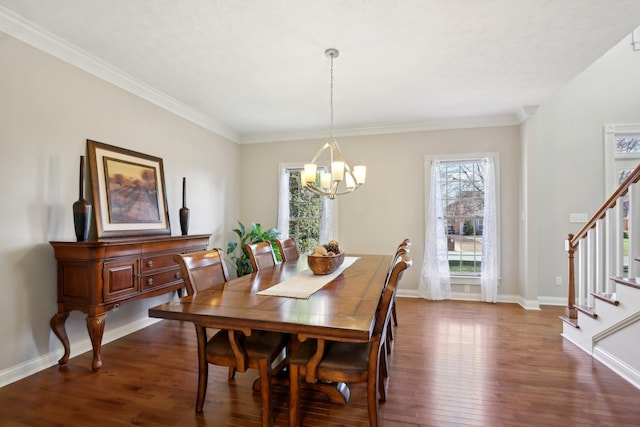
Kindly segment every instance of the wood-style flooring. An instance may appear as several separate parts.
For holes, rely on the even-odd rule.
[[[545,306],[539,311],[527,311],[516,305],[452,301],[431,302],[419,299],[399,298],[397,302],[398,320],[390,363],[387,401],[379,406],[382,426],[640,426],[640,391],[560,337],[562,307]],[[90,372],[91,354],[87,353],[71,359],[65,368],[53,367],[0,389],[0,426],[258,426],[261,420],[259,394],[250,390],[257,371],[236,374],[236,379],[228,383],[226,368],[211,366],[204,413],[196,414],[194,410],[197,378],[195,333],[192,325],[166,320],[103,346],[103,367],[99,373]],[[321,394],[303,394],[303,425],[308,426],[368,426],[365,385],[354,384],[350,405],[342,406],[328,403]],[[275,388],[274,399],[275,426],[287,426],[287,389]]]

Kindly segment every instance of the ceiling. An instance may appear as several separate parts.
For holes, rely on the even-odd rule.
[[[30,43],[163,106],[237,142],[255,142],[327,135],[330,121],[329,94],[330,62],[323,53],[330,46],[341,50],[334,62],[334,134],[361,134],[443,127],[448,124],[517,122],[522,107],[538,105],[640,26],[640,0],[191,0],[0,0],[0,30]]]

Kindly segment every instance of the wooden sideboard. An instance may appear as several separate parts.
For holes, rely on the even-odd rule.
[[[62,366],[67,364],[70,353],[70,344],[65,328],[65,323],[71,311],[78,310],[87,314],[86,322],[93,349],[92,371],[98,371],[102,364],[100,352],[106,317],[108,311],[124,303],[137,299],[151,297],[174,291],[180,291],[184,286],[179,267],[173,260],[174,255],[199,251],[207,249],[210,235],[192,235],[190,236],[178,236],[122,238],[105,239],[83,242],[69,242],[51,241],[57,262],[58,311],[51,320],[51,329],[64,345],[64,354],[58,363]]]

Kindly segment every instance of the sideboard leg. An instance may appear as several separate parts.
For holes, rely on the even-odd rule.
[[[101,344],[105,326],[106,314],[100,314],[96,315],[88,315],[86,319],[87,326],[93,349],[93,353],[92,368],[93,372],[97,372],[102,367],[102,362],[100,353],[101,349]]]
[[[60,366],[66,366],[70,355],[70,345],[68,337],[66,332],[65,325],[66,320],[69,316],[69,312],[59,311],[51,318],[50,323],[51,329],[61,342],[64,348],[64,354],[58,362]]]

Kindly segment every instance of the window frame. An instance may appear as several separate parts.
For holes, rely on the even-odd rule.
[[[278,167],[278,196],[278,228],[281,233],[280,238],[282,239],[289,237],[290,219],[290,212],[286,219],[286,230],[283,226],[285,219],[281,217],[281,207],[283,202],[281,199],[283,195],[282,192],[283,180],[285,176],[288,178],[288,174],[285,175],[285,172],[303,170],[304,168],[304,162],[289,162],[285,163],[280,163]],[[331,223],[326,225],[328,238],[338,240],[339,242],[338,212],[339,204],[336,199],[332,200],[325,198],[324,203],[326,208],[329,209],[328,217]],[[288,205],[290,198],[289,187],[287,182],[286,202]],[[318,167],[323,167],[329,170],[329,164],[318,163]],[[318,242],[321,244],[326,242]],[[320,235],[323,235],[321,230]]]
[[[616,138],[622,136],[640,136],[640,124],[627,124],[625,125],[604,125],[603,130],[605,167],[605,185],[603,197],[605,199],[617,189],[619,185],[618,179],[620,170],[625,169],[634,169],[640,161],[640,152],[636,153],[628,153],[620,154],[616,152]]]
[[[427,220],[428,205],[429,201],[430,177],[430,170],[432,161],[451,162],[480,161],[486,158],[492,158],[494,163],[495,175],[496,210],[498,257],[498,262],[499,282],[501,279],[501,249],[502,245],[501,236],[501,226],[500,215],[501,211],[500,172],[500,156],[498,152],[480,152],[476,153],[465,153],[434,155],[429,155],[425,156],[424,163],[425,189],[424,188],[425,200],[424,220]],[[480,286],[481,282],[481,277],[479,273],[477,276],[456,274],[450,271],[451,285],[473,285]]]

